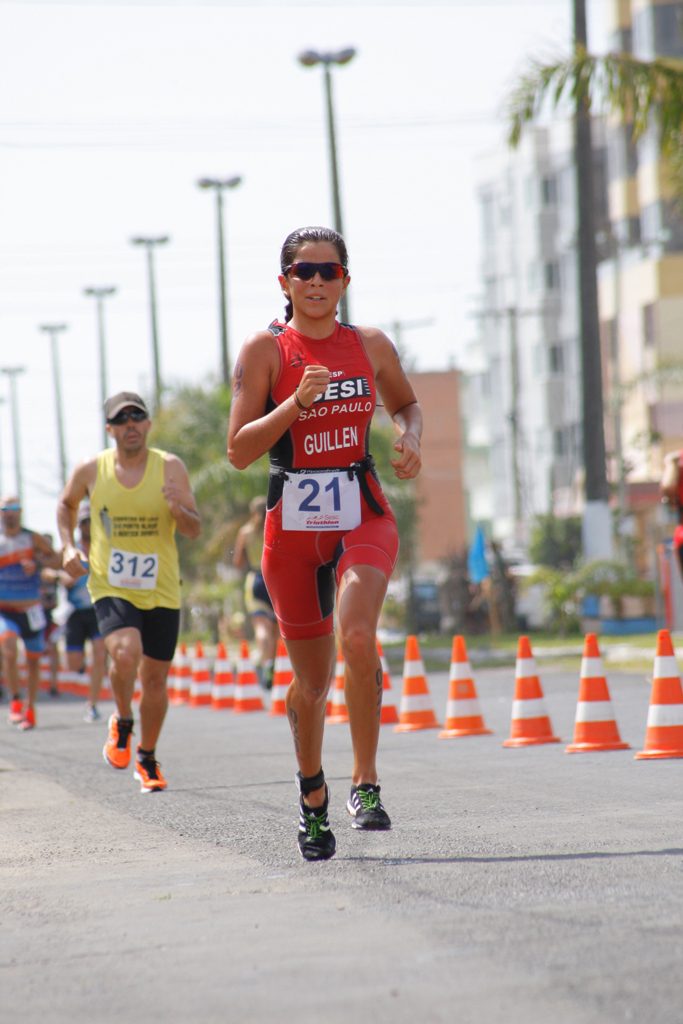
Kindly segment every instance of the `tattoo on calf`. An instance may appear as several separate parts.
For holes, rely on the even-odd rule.
[[[375,678],[377,690],[377,716],[380,717],[383,697],[383,672],[381,666],[377,669]]]
[[[297,756],[300,754],[300,749],[299,730],[298,717],[296,711],[291,707],[287,709],[287,713],[294,742],[295,752]]]

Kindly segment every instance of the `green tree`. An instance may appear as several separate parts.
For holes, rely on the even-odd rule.
[[[534,564],[558,568],[570,568],[576,563],[581,553],[581,521],[579,517],[558,517],[552,514],[536,516],[532,526],[529,544],[529,557]]]

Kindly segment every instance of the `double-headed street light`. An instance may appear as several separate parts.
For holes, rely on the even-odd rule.
[[[101,404],[103,408],[108,394],[105,327],[104,316],[104,300],[116,293],[117,289],[113,286],[91,286],[83,289],[83,295],[95,298],[96,302],[98,333],[99,366],[100,374],[100,389]],[[103,448],[107,447],[108,439],[104,417],[102,415]]]
[[[235,188],[243,181],[240,175],[226,179],[200,178],[196,184],[202,189],[214,191],[216,198],[217,238],[218,253],[220,309],[220,340],[221,372],[223,383],[228,388],[230,384],[231,374],[227,304],[226,260],[223,217],[223,191]]]
[[[62,487],[66,484],[66,453],[61,382],[61,375],[58,348],[58,336],[67,329],[67,325],[60,323],[40,325],[40,330],[49,335],[51,344],[52,367],[55,402],[60,472],[60,476]]]
[[[313,50],[306,50],[298,55],[298,62],[306,67],[323,65],[327,116],[327,125],[331,173],[334,220],[334,228],[340,235],[344,235],[342,216],[336,142],[331,70],[331,65],[346,65],[356,56],[356,51],[352,46],[333,52],[320,52]],[[349,310],[346,292],[342,297],[340,303],[341,319],[345,322],[349,322]]]
[[[161,405],[162,387],[160,364],[155,277],[154,264],[154,249],[159,246],[167,244],[170,240],[168,236],[150,237],[137,236],[130,239],[132,245],[145,247],[147,256],[150,315],[154,379],[154,408],[155,412],[159,410]]]
[[[18,403],[18,398],[15,378],[25,372],[25,367],[0,367],[0,372],[8,377],[9,383],[11,420],[12,424],[16,493],[23,508],[23,479],[21,455]]]

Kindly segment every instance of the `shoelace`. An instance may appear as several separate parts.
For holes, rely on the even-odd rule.
[[[307,836],[312,839],[318,839],[325,832],[329,830],[329,826],[327,822],[327,811],[319,813],[303,807],[303,815]]]
[[[160,763],[153,759],[145,759],[137,762],[144,769],[150,780],[158,780],[159,777],[157,769],[160,768]]]
[[[364,811],[375,810],[380,807],[380,802],[379,793],[374,790],[367,790],[358,788],[356,791],[361,804]]]

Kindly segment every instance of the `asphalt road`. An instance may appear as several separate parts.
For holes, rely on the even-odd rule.
[[[339,852],[331,863],[307,865],[298,858],[293,757],[286,720],[263,713],[244,715],[183,707],[171,709],[158,752],[170,784],[167,793],[142,796],[130,772],[113,772],[101,759],[105,725],[86,725],[75,698],[41,701],[38,730],[23,734],[0,722],[0,1022],[223,1022],[414,1022],[605,1024],[624,1021],[683,1022],[683,760],[634,762],[645,736],[649,686],[643,675],[609,673],[612,700],[622,737],[633,750],[568,756],[578,691],[577,672],[540,669],[548,711],[562,744],[506,750],[501,743],[509,734],[514,671],[504,668],[475,673],[483,714],[494,735],[441,741],[433,730],[403,735],[383,726],[381,744],[382,796],[395,824],[391,833],[362,834],[352,830],[345,808],[351,766],[348,726],[328,726],[325,761]],[[428,677],[439,720],[446,708],[447,674]],[[402,681],[393,675],[397,703]]]

